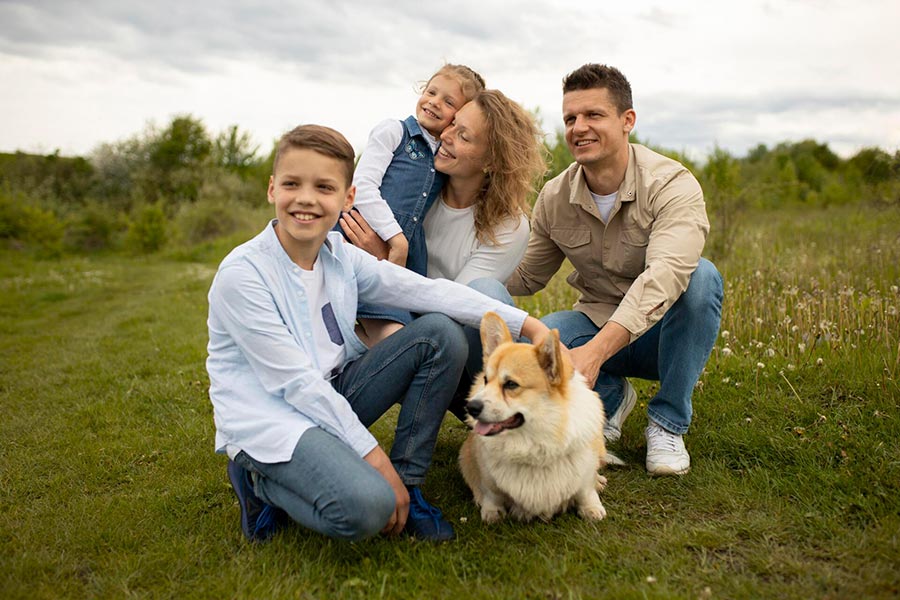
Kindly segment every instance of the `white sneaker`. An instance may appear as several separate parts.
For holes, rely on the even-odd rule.
[[[623,423],[635,406],[637,397],[636,392],[633,387],[627,379],[625,379],[624,394],[621,402],[615,413],[608,418],[604,426],[604,437],[607,443],[612,443],[618,441],[621,435],[621,430]]]
[[[645,436],[647,443],[646,467],[649,475],[680,475],[688,472],[690,465],[690,457],[686,449],[681,435],[669,432],[651,420],[645,431]]]

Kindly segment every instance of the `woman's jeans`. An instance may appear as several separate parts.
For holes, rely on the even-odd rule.
[[[466,360],[466,339],[459,324],[443,314],[425,314],[372,348],[346,368],[332,383],[336,390],[346,397],[363,424],[368,427],[397,402],[401,406],[390,458],[402,481],[407,485],[419,485],[424,481],[441,424],[463,371]],[[262,464],[241,451],[234,460],[252,473],[256,494],[266,503],[282,508],[298,523],[331,537],[354,540],[374,535],[384,527],[395,508],[395,496],[391,487],[379,473],[338,438],[317,427],[302,434],[289,462]]]
[[[624,392],[624,376],[660,381],[660,389],[648,404],[648,417],[665,429],[677,434],[687,433],[692,417],[692,392],[707,362],[719,331],[723,293],[722,278],[712,263],[705,259],[701,259],[686,290],[659,321],[639,338],[608,359],[602,366],[594,390],[601,396],[607,416],[614,414],[623,400]],[[561,341],[571,349],[585,344],[598,333],[599,329],[584,313],[569,310],[552,313],[541,319],[550,328],[559,330]]]

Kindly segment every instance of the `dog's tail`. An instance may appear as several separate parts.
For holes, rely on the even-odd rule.
[[[605,468],[611,466],[626,466],[626,463],[616,455],[611,452],[607,451],[603,457],[601,457],[601,468]]]

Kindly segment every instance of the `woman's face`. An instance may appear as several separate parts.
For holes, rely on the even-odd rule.
[[[483,177],[488,149],[487,124],[481,107],[475,102],[468,102],[457,112],[453,121],[441,134],[441,145],[434,159],[435,169],[454,177],[471,177],[477,175]]]

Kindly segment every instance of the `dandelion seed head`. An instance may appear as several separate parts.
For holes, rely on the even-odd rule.
[[[728,347],[726,346],[721,350],[722,355],[726,357],[731,355],[732,354],[732,350]]]
[[[816,363],[817,366],[822,366],[824,365],[824,361],[823,358],[819,357],[821,358],[817,358]]]
[[[767,348],[765,353],[767,357],[774,357],[776,352],[775,351],[773,348]]]
[[[758,362],[756,366],[758,370],[759,369],[763,369],[765,368],[765,364],[760,362]]]

